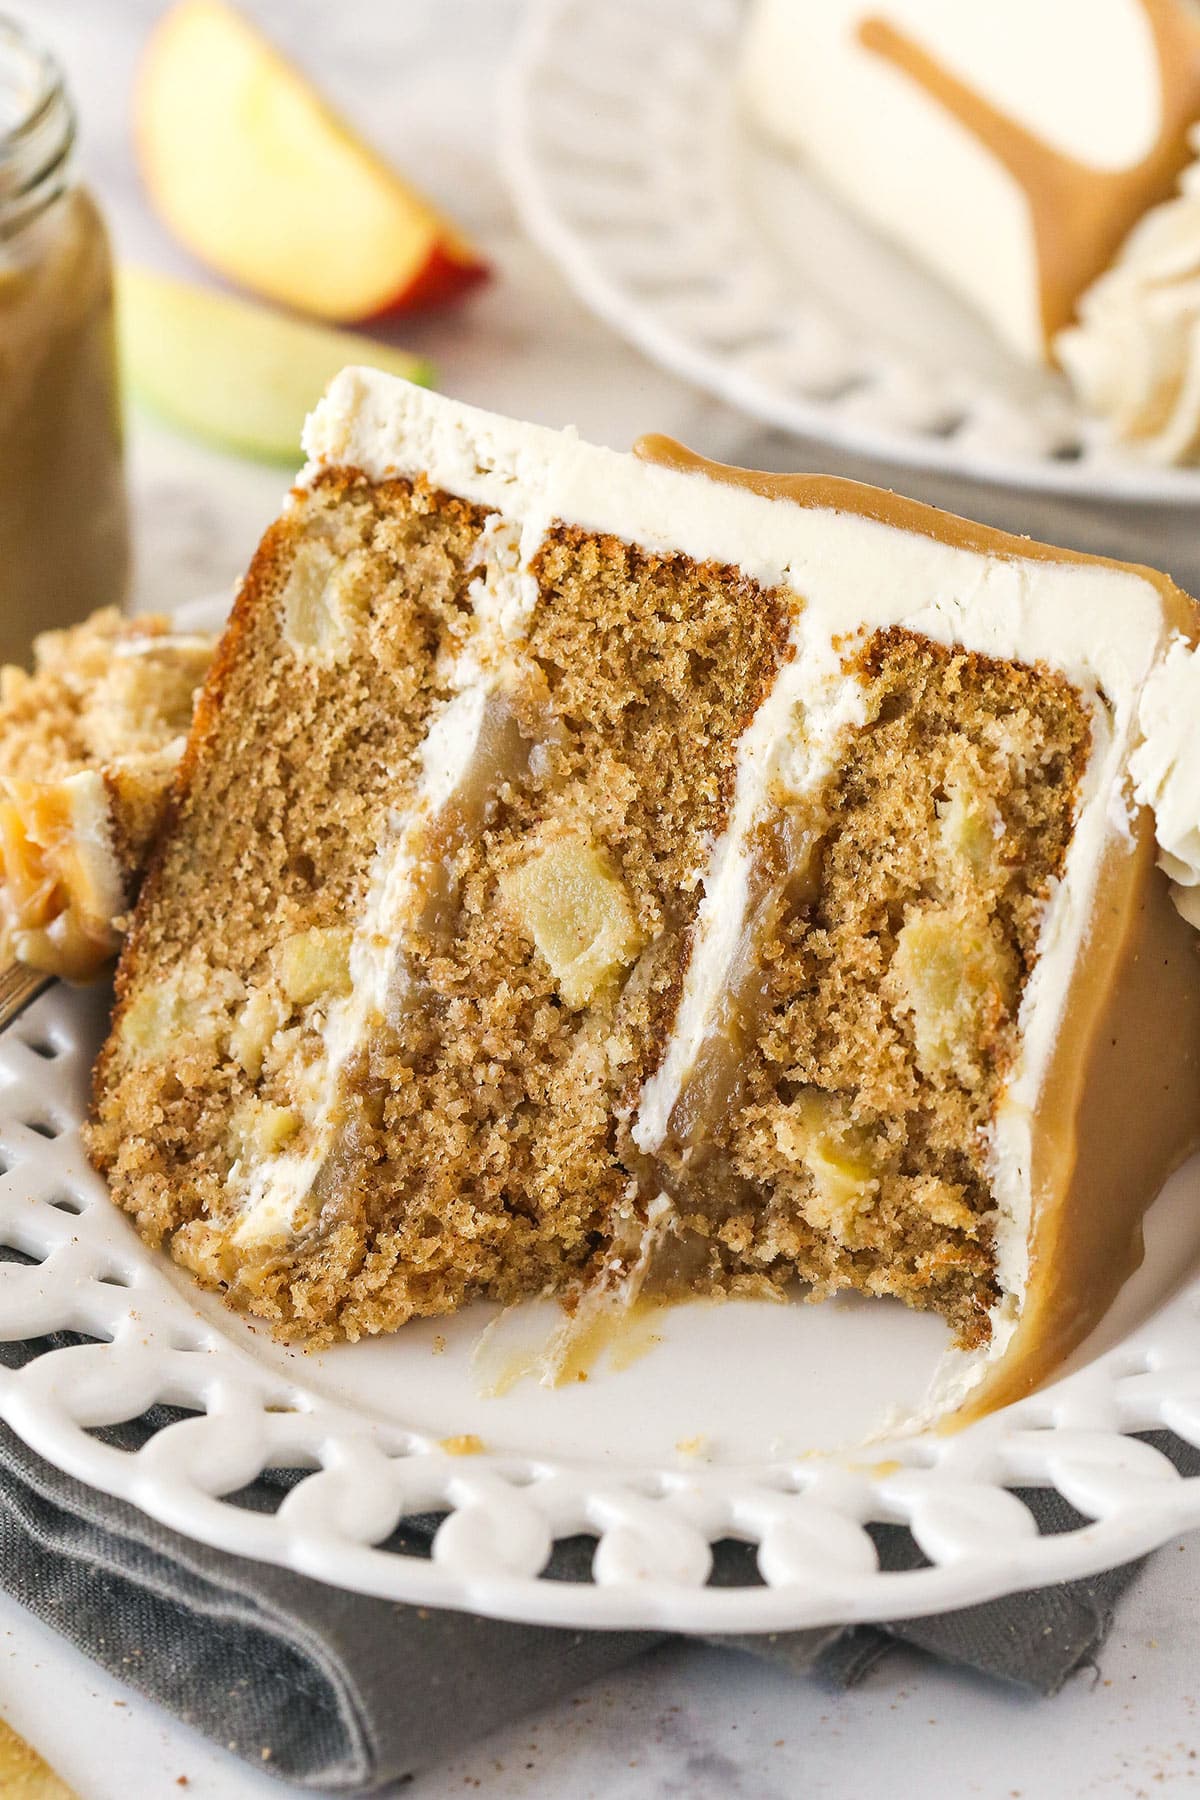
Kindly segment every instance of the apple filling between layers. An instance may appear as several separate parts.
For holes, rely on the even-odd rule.
[[[1089,707],[1062,675],[947,649],[899,628],[840,645],[831,725],[808,716],[797,596],[760,587],[738,571],[556,525],[525,560],[518,526],[422,486],[325,471],[269,535],[249,578],[197,731],[208,743],[131,949],[90,1141],[141,1230],[240,1304],[309,1339],[382,1330],[484,1294],[507,1300],[633,1263],[656,1286],[730,1292],[801,1280],[895,1295],[945,1315],[965,1345],[983,1341],[996,1291],[988,1130],[1017,1047],[1019,998],[1036,957],[1041,912],[1065,857],[1090,741]],[[722,859],[746,876],[721,898]]]

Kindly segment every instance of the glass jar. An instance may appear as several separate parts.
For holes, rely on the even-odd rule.
[[[106,229],[92,200],[73,178],[74,112],[57,65],[18,25],[0,16],[0,662],[25,661],[35,632],[76,621],[99,605],[123,601],[128,575],[128,543],[115,357],[112,267]]]

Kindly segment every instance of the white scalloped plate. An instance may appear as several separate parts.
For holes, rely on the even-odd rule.
[[[657,362],[771,427],[901,465],[1052,492],[1195,505],[1200,499],[1200,470],[1159,468],[1109,448],[1058,377],[1020,367],[941,285],[860,225],[794,163],[756,141],[738,117],[732,83],[745,0],[541,0],[530,12],[507,84],[504,137],[511,186],[524,223],[588,306]]]
[[[1095,1571],[1146,1551],[1200,1520],[1200,1486],[1131,1432],[1167,1428],[1200,1447],[1200,1283],[1177,1284],[1200,1252],[1200,1162],[1179,1173],[1151,1212],[1148,1259],[1070,1375],[1044,1394],[959,1433],[848,1449],[893,1404],[916,1400],[945,1340],[940,1325],[885,1303],[684,1306],[665,1316],[661,1342],[624,1371],[597,1365],[587,1382],[553,1390],[522,1380],[500,1399],[482,1397],[470,1360],[488,1309],[314,1356],[286,1350],[194,1288],[140,1242],[86,1163],[77,1133],[108,995],[53,988],[0,1041],[0,1242],[31,1260],[0,1262],[0,1336],[14,1342],[64,1330],[98,1341],[45,1350],[19,1370],[0,1369],[0,1415],[48,1461],[198,1540],[370,1594],[560,1625],[750,1631],[921,1614]],[[1010,1486],[1053,1486],[1092,1522],[1044,1537]],[[908,1525],[930,1566],[884,1574],[864,1525],[875,1520]],[[711,1544],[730,1537],[755,1546],[762,1585],[708,1586]],[[130,1453],[98,1433],[159,1403],[192,1410]],[[597,1537],[591,1583],[542,1576],[554,1540],[583,1533]],[[231,1499],[265,1468],[310,1469],[272,1514]],[[444,1512],[430,1557],[382,1547],[404,1516]],[[546,1315],[531,1307],[507,1322],[518,1338],[545,1330]],[[456,1454],[446,1441],[473,1432],[483,1441],[479,1454]]]

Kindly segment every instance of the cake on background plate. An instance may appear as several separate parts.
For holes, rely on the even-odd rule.
[[[1139,1258],[1142,1212],[1200,1133],[1200,959],[1177,900],[1200,875],[1195,765],[1173,721],[1196,694],[1199,610],[1165,577],[1016,540],[852,482],[728,471],[654,438],[634,458],[483,413],[365,370],[345,371],[308,422],[308,468],[253,560],[197,708],[176,797],[119,966],[114,1025],[97,1070],[90,1152],[145,1238],[286,1336],[314,1342],[387,1330],[472,1300],[560,1292],[573,1307],[649,1294],[782,1294],[791,1282],[893,1295],[945,1317],[960,1347],[959,1394],[991,1372],[990,1397],[1025,1391],[1083,1336]],[[1156,865],[1155,812],[1171,873]]]
[[[14,959],[51,974],[77,980],[91,978],[113,958],[142,868],[163,819],[172,780],[191,720],[194,695],[210,661],[214,640],[206,634],[179,633],[159,614],[127,620],[111,607],[70,629],[43,633],[35,640],[33,673],[13,665],[0,669],[0,965]]]
[[[744,45],[740,87],[747,116],[781,146],[798,153],[864,219],[920,260],[975,308],[1019,358],[1061,364],[1087,406],[1105,419],[1113,433],[1164,463],[1200,455],[1200,173],[1200,7],[1195,0],[814,0],[756,0]]]

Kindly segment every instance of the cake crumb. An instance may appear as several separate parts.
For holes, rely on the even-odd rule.
[[[453,1456],[470,1456],[484,1453],[485,1447],[482,1437],[474,1433],[463,1433],[449,1436],[439,1440],[439,1447],[447,1454]]]

